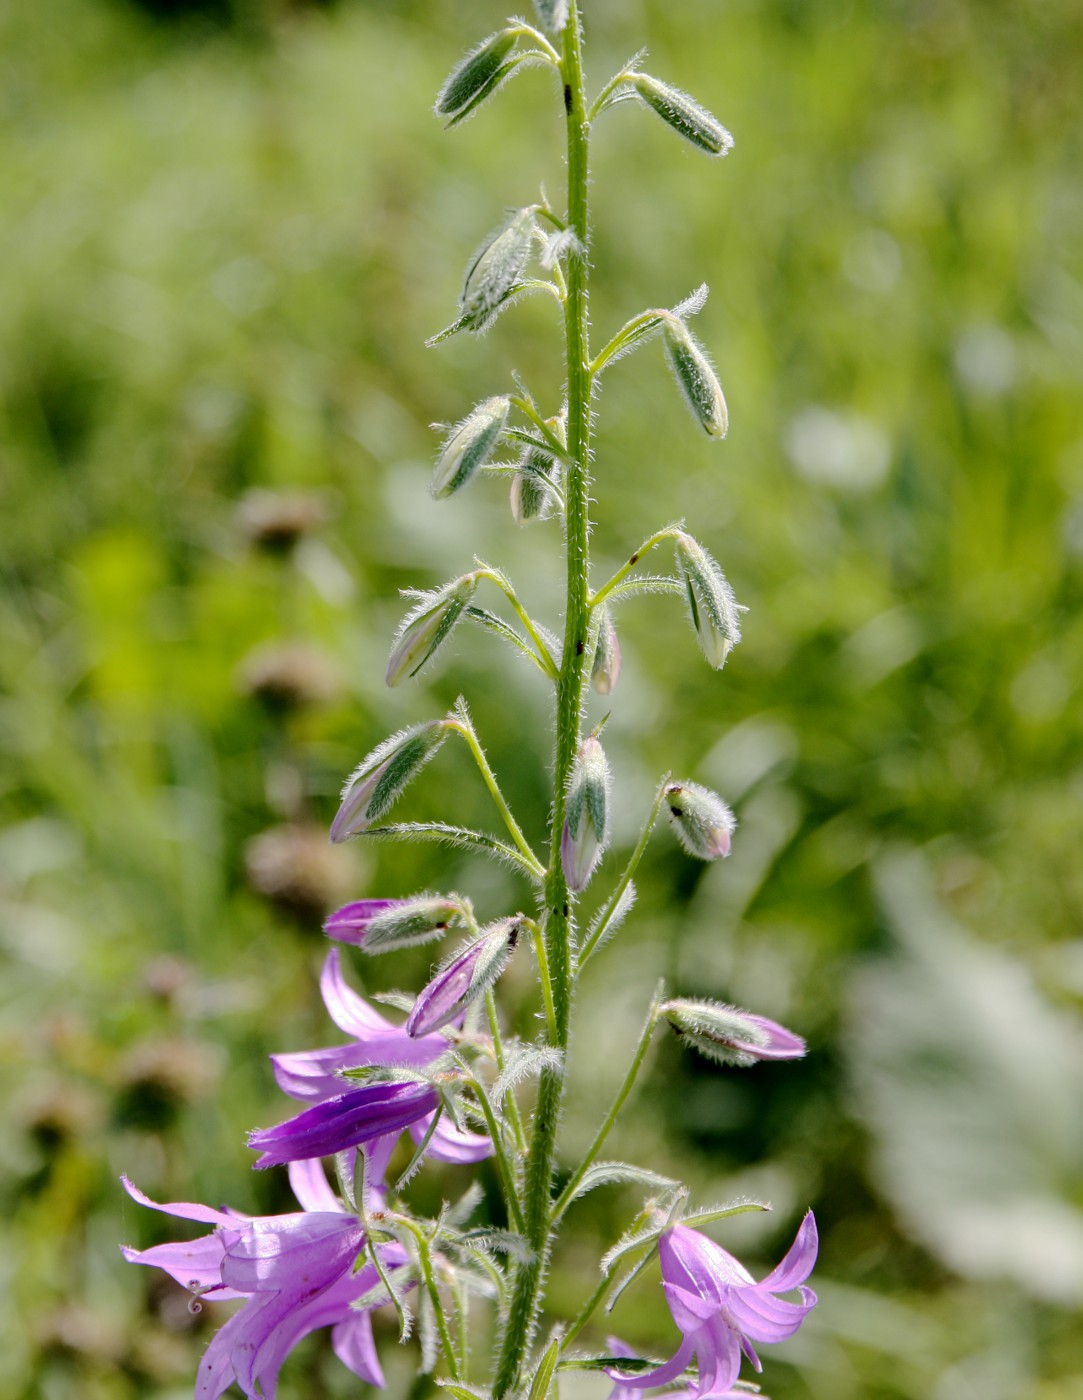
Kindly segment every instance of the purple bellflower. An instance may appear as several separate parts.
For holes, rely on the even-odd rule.
[[[374,1347],[370,1314],[352,1305],[380,1282],[371,1262],[355,1273],[354,1266],[365,1240],[356,1216],[345,1212],[317,1161],[291,1164],[289,1179],[303,1211],[270,1217],[253,1217],[185,1202],[159,1204],[149,1199],[126,1178],[121,1178],[127,1192],[140,1204],[180,1218],[213,1225],[213,1232],[195,1239],[162,1244],[141,1251],[123,1247],[127,1261],[162,1268],[193,1294],[191,1309],[198,1312],[202,1299],[246,1300],[215,1335],[203,1357],[197,1376],[194,1400],[216,1400],[235,1382],[250,1400],[274,1400],[279,1371],[289,1351],[305,1336],[320,1327],[332,1326],[332,1345],[341,1362],[367,1383],[382,1387],[385,1381]],[[388,1271],[409,1262],[402,1247],[393,1242],[380,1246],[380,1262]]]
[[[814,1291],[804,1286],[815,1262],[819,1240],[811,1210],[804,1218],[792,1246],[777,1268],[758,1284],[733,1255],[694,1229],[678,1224],[662,1233],[659,1248],[663,1284],[672,1316],[684,1336],[673,1358],[650,1372],[628,1376],[613,1367],[608,1370],[622,1393],[622,1400],[632,1400],[625,1392],[666,1385],[680,1377],[695,1355],[698,1365],[698,1381],[689,1393],[689,1400],[712,1400],[730,1394],[739,1374],[742,1352],[759,1372],[762,1366],[752,1344],[780,1342],[794,1335],[817,1300]],[[797,1289],[801,1300],[793,1303],[776,1295]]]
[[[421,992],[405,1024],[405,1029],[411,1036],[424,1038],[461,1017],[467,1006],[490,986],[504,969],[518,940],[522,918],[515,916],[497,921],[485,927],[478,938],[450,958]]]
[[[271,1056],[278,1086],[288,1095],[313,1105],[325,1105],[345,1095],[341,1070],[371,1066],[422,1069],[446,1051],[447,1043],[441,1035],[410,1036],[405,1028],[393,1026],[350,987],[343,976],[338,950],[330,951],[321,974],[321,992],[330,1017],[340,1029],[355,1038],[347,1045]],[[429,1141],[428,1154],[438,1160],[453,1163],[476,1163],[492,1154],[490,1138],[458,1128],[442,1115]],[[368,1162],[365,1181],[372,1187],[382,1182],[387,1163],[402,1128],[363,1138]],[[415,1141],[421,1143],[429,1129],[436,1102],[405,1124]],[[291,1122],[297,1125],[306,1114],[301,1114]],[[428,1090],[428,1085],[411,1086]],[[365,1088],[388,1088],[376,1085]]]

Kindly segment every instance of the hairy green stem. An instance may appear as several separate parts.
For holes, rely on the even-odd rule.
[[[593,931],[579,953],[577,964],[577,976],[584,968],[596,950],[604,936],[610,921],[644,854],[661,808],[669,778],[668,773],[662,780],[656,792],[655,798],[637,843],[620,878],[594,921]]]
[[[578,0],[570,0],[561,61],[567,134],[568,224],[581,246],[568,260],[567,295],[564,304],[567,380],[567,448],[565,542],[567,578],[564,639],[558,683],[550,857],[541,913],[553,1000],[554,1028],[548,1039],[564,1055],[568,1044],[573,984],[571,957],[572,910],[560,856],[560,844],[565,815],[567,786],[578,747],[590,625],[589,560],[590,408],[593,383],[588,342],[588,126],[585,107]],[[532,1251],[530,1261],[520,1265],[494,1376],[493,1398],[499,1400],[517,1389],[539,1309],[551,1244],[552,1179],[563,1084],[562,1070],[546,1070],[540,1079],[525,1185],[526,1235]]]

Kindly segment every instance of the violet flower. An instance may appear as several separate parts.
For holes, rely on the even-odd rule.
[[[343,977],[338,949],[327,955],[321,977],[321,990],[328,1013],[338,1027],[355,1038],[351,1044],[270,1056],[279,1087],[292,1097],[311,1104],[320,1104],[342,1096],[345,1086],[341,1070],[370,1066],[424,1068],[447,1050],[447,1043],[441,1035],[411,1036],[405,1028],[393,1026],[350,987]],[[492,1154],[489,1137],[458,1128],[442,1115],[429,1141],[428,1154],[437,1160],[458,1164],[479,1162]],[[367,1162],[366,1183],[372,1188],[378,1188],[401,1128],[382,1137],[365,1141]],[[431,1124],[431,1111],[406,1125],[415,1141],[421,1143]]]
[[[659,1010],[678,1034],[703,1055],[718,1063],[746,1068],[762,1060],[770,1061],[796,1059],[804,1056],[807,1048],[803,1039],[776,1022],[736,1007],[707,1000],[679,998],[662,1003]]]
[[[439,1092],[427,1083],[413,1080],[364,1084],[323,1100],[283,1123],[267,1129],[255,1130],[249,1134],[248,1145],[262,1154],[254,1165],[258,1170],[300,1160],[326,1156],[400,1132],[414,1122],[435,1112],[440,1102]]]
[[[521,924],[521,915],[496,921],[482,929],[480,936],[446,962],[418,996],[405,1025],[406,1032],[415,1037],[426,1037],[460,1017],[468,1005],[490,987],[504,969],[517,942]]]
[[[693,1229],[678,1224],[662,1233],[659,1248],[663,1284],[672,1316],[684,1336],[674,1357],[650,1372],[627,1376],[616,1367],[606,1368],[622,1390],[639,1390],[665,1385],[680,1377],[695,1355],[698,1365],[698,1380],[689,1393],[689,1400],[713,1400],[728,1393],[736,1382],[743,1352],[758,1372],[763,1368],[751,1343],[776,1343],[794,1335],[817,1300],[814,1291],[803,1286],[815,1262],[819,1242],[812,1211],[805,1215],[793,1244],[781,1263],[759,1284],[727,1250]],[[776,1295],[797,1289],[801,1301],[792,1303]]]
[[[331,939],[359,946],[364,953],[373,954],[421,944],[440,937],[452,927],[467,927],[467,915],[461,898],[454,896],[418,895],[400,899],[369,899],[352,902],[335,911],[324,923],[324,930]]]
[[[317,1162],[292,1164],[289,1179],[303,1211],[279,1216],[253,1217],[185,1202],[156,1204],[125,1178],[121,1179],[130,1196],[142,1205],[184,1219],[214,1225],[213,1232],[190,1241],[168,1242],[142,1251],[122,1247],[127,1261],[162,1268],[193,1294],[191,1309],[198,1312],[202,1299],[247,1301],[223,1325],[203,1355],[196,1381],[195,1400],[217,1400],[235,1381],[251,1400],[274,1400],[279,1370],[290,1349],[313,1330],[331,1325],[333,1349],[344,1365],[369,1384],[383,1387],[384,1379],[373,1341],[370,1313],[352,1305],[379,1283],[377,1272],[371,1262],[355,1273],[354,1264],[365,1242],[357,1217],[344,1211]],[[403,1247],[393,1242],[380,1246],[380,1261],[386,1270],[409,1262]]]

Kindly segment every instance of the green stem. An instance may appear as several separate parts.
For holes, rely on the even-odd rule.
[[[634,1084],[645,1057],[657,1021],[658,1009],[664,994],[664,982],[659,982],[652,1000],[631,1065],[619,1090],[589,1149],[563,1190],[553,1209],[552,1216],[554,1225],[558,1222],[570,1203],[578,1186],[600,1150]]]
[[[506,1061],[504,1053],[495,996],[491,987],[486,989],[485,1000],[487,1014],[493,1046],[493,1053],[498,1073],[503,1074]],[[514,1132],[519,1150],[524,1151],[526,1146],[524,1132],[517,1102],[513,1094],[508,1094],[507,1116]]]
[[[510,1220],[515,1230],[526,1237],[526,1224],[516,1190],[515,1176],[507,1155],[500,1128],[485,1088],[464,1064],[464,1068],[470,1076],[470,1085],[474,1092],[485,1120],[494,1151],[494,1155],[501,1181]]]
[[[579,724],[587,666],[587,643],[590,624],[589,582],[590,409],[593,385],[588,338],[588,122],[586,116],[578,0],[570,0],[561,60],[567,133],[568,225],[583,252],[569,256],[564,311],[567,373],[566,576],[565,631],[558,684],[549,865],[541,914],[553,999],[554,1031],[548,1038],[564,1057],[568,1044],[573,986],[571,960],[572,918],[570,897],[560,858],[560,839],[565,818],[566,790],[579,742]],[[532,1251],[531,1259],[519,1267],[494,1377],[493,1400],[500,1400],[517,1388],[539,1310],[551,1243],[552,1179],[564,1073],[549,1070],[541,1075],[525,1184],[526,1235]]]
[[[577,975],[582,972],[604,936],[607,927],[644,854],[662,805],[669,778],[668,773],[658,787],[653,804],[639,839],[619,880],[595,920],[593,931],[580,951],[577,964]]]
[[[498,570],[483,565],[474,574],[479,579],[486,579],[492,582],[502,591],[521,621],[537,652],[547,674],[553,681],[557,681],[557,670],[549,651],[533,620],[526,611],[509,580]]]
[[[569,1326],[563,1338],[563,1351],[567,1349],[586,1324],[604,1298],[614,1281],[615,1276],[612,1271],[605,1273],[593,1292]],[[629,1233],[633,1233],[649,1220],[651,1212],[649,1208],[643,1210],[629,1228]]]
[[[590,604],[592,608],[596,607],[608,597],[613,591],[637,566],[642,560],[644,556],[661,543],[682,533],[678,526],[668,526],[657,532],[644,541],[628,560],[607,582],[604,586],[591,596]]]
[[[423,1280],[433,1308],[446,1361],[453,1380],[457,1381],[461,1379],[459,1360],[449,1332],[446,1316],[433,1270],[430,1243],[419,1226],[409,1217],[400,1215],[393,1217],[397,1223],[407,1229],[417,1242],[419,1259]]]
[[[460,733],[470,748],[485,782],[503,818],[508,831],[519,850],[529,863],[537,876],[543,875],[544,871],[509,808],[498,785],[495,775],[482,749],[465,708],[457,709],[456,715],[445,720],[446,727]]]

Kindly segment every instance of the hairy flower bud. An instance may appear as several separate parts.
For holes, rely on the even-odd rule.
[[[463,899],[454,895],[422,894],[402,899],[373,899],[352,902],[335,911],[324,923],[324,931],[333,939],[358,946],[366,953],[374,954],[424,943],[440,937],[450,929],[470,926]]]
[[[604,751],[596,737],[590,736],[581,744],[569,781],[565,821],[561,841],[561,857],[564,874],[570,889],[577,893],[585,888],[608,842],[609,767]]]
[[[521,468],[512,478],[510,497],[512,515],[517,524],[524,525],[535,519],[542,519],[550,514],[553,503],[553,493],[545,483],[552,479],[555,463],[551,455],[539,448],[527,446],[519,464]]]
[[[486,98],[499,82],[504,59],[515,44],[515,35],[503,29],[488,37],[468,53],[452,71],[440,90],[435,103],[436,114],[459,120]]]
[[[491,314],[509,295],[520,276],[530,254],[536,223],[535,209],[530,206],[518,210],[498,229],[488,236],[476,253],[467,271],[460,300],[460,306],[463,316],[484,324]]]
[[[432,657],[456,625],[475,593],[478,581],[476,573],[470,573],[434,591],[415,594],[418,602],[400,623],[389,658],[386,674],[386,684],[392,688],[405,678],[415,676]]]
[[[458,1017],[470,1003],[490,986],[504,969],[517,942],[522,918],[514,915],[483,927],[479,937],[445,964],[419,995],[404,1027],[410,1036],[420,1037],[442,1028]]]
[[[667,358],[679,387],[694,416],[709,436],[719,439],[726,437],[728,429],[728,410],[721,386],[705,350],[683,321],[677,318],[667,318],[664,329],[664,342]]]
[[[675,1031],[706,1057],[721,1064],[747,1068],[760,1060],[800,1059],[807,1051],[803,1040],[775,1022],[735,1007],[709,1001],[686,999],[675,999],[663,1003],[660,1010]]]
[[[733,147],[733,137],[712,114],[688,94],[647,74],[635,73],[628,76],[636,93],[676,132],[703,151],[713,156],[724,156]]]
[[[540,24],[547,32],[557,34],[565,28],[568,16],[568,5],[567,0],[534,0],[535,10]]]
[[[337,842],[364,831],[387,812],[403,790],[435,753],[446,737],[447,729],[443,720],[425,722],[389,737],[363,760],[344,786],[341,803],[330,830],[331,842]]]
[[[617,635],[608,607],[603,603],[600,609],[598,636],[592,663],[591,678],[592,687],[598,694],[607,695],[613,691],[620,676],[621,664],[621,652]]]
[[[736,823],[732,811],[720,797],[709,789],[692,782],[670,784],[666,787],[665,798],[668,816],[681,844],[690,855],[708,861],[727,856],[730,851],[731,839]]]
[[[437,462],[431,489],[434,497],[441,498],[449,496],[466,484],[476,471],[487,462],[503,431],[507,420],[510,404],[507,396],[496,396],[480,402],[453,431],[444,444]]]
[[[675,539],[675,549],[677,566],[685,588],[691,620],[701,649],[709,664],[715,669],[721,669],[731,649],[741,641],[740,614],[743,609],[736,601],[733,591],[717,562],[694,538],[682,532]]]

